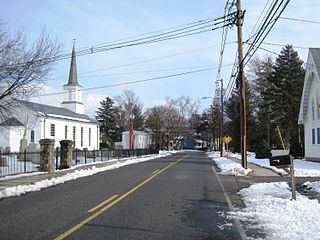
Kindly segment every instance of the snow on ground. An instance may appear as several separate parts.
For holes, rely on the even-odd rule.
[[[240,164],[236,162],[231,160],[224,157],[220,157],[220,154],[217,152],[211,152],[206,154],[211,157],[221,171],[219,174],[224,175],[246,175],[253,171],[252,170],[248,168],[249,169],[244,169]]]
[[[295,159],[294,162],[295,176],[298,177],[320,177],[320,163],[303,160],[299,159]],[[269,163],[269,159],[256,159],[254,155],[247,158],[250,163],[253,163],[262,167],[270,169],[280,174],[281,175],[287,175],[287,174],[284,170],[276,168],[277,167],[271,167]]]
[[[291,190],[286,182],[277,182],[273,183],[260,183],[254,184],[247,188],[241,190],[240,193],[247,208],[237,210],[230,213],[230,218],[236,218],[242,221],[250,223],[247,226],[254,229],[260,229],[266,236],[262,239],[296,240],[305,239],[320,239],[319,231],[320,227],[320,205],[318,200],[311,200],[304,196],[297,194],[297,201],[291,200]]]
[[[307,161],[299,159],[295,159],[294,162],[295,176],[298,177],[320,177],[320,163]],[[287,174],[283,169],[274,167],[275,166],[270,166],[269,161],[269,159],[256,159],[255,157],[255,153],[248,152],[248,162],[271,170],[281,175],[282,176],[286,176]],[[241,159],[241,155],[237,153],[228,153],[229,157],[232,158]],[[220,156],[218,152],[215,152],[214,157],[218,157]]]
[[[97,173],[109,170],[116,169],[128,165],[146,161],[170,155],[176,152],[172,151],[163,151],[156,155],[150,155],[139,157],[135,157],[118,160],[110,162],[110,165],[102,167],[98,167],[94,166],[88,169],[81,169],[77,170],[76,168],[74,172],[66,173],[65,175],[49,179],[42,180],[31,184],[25,185],[21,185],[10,187],[0,190],[0,199],[7,197],[15,196],[19,196],[28,192],[37,191],[41,190],[41,189],[57,185],[63,183],[67,181],[74,180],[78,178],[89,176]],[[32,173],[30,174],[24,174],[21,176],[31,176],[36,174]]]
[[[303,186],[305,186],[305,187],[310,189],[310,191],[320,193],[320,181],[318,181],[312,182],[308,181],[304,183]]]

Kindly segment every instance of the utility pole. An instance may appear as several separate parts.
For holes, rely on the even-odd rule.
[[[244,13],[241,9],[241,0],[237,0],[236,2],[237,8],[237,22],[238,44],[238,48],[239,66],[239,70],[240,92],[240,111],[241,133],[241,153],[242,167],[246,169],[247,169],[247,146],[246,125],[246,104],[245,83],[244,75],[243,58],[243,52],[242,31]]]
[[[224,113],[223,104],[223,79],[221,79],[220,90],[220,96],[221,100],[220,105],[221,103],[220,108],[220,157],[224,156],[223,155],[223,111]]]

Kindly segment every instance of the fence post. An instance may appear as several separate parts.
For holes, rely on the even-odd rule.
[[[53,139],[42,139],[39,141],[41,146],[40,151],[41,149],[40,156],[40,171],[47,171],[50,173],[55,171],[54,164],[54,146],[55,140]]]
[[[78,154],[78,150],[77,152],[78,149],[76,147],[75,152],[75,165],[77,165],[77,164],[78,159],[77,161]]]
[[[28,172],[27,171],[26,167],[27,168],[26,164],[27,166],[26,162],[27,164],[27,158],[26,160],[27,155],[26,157],[27,153],[26,155],[26,149],[24,149],[24,173]]]
[[[73,142],[70,140],[61,140],[60,143],[60,164],[59,169],[64,169],[71,168],[72,166],[72,160]]]
[[[58,152],[59,148],[57,146],[56,148],[56,171],[58,168]]]

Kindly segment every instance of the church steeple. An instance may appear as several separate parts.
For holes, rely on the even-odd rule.
[[[77,72],[76,60],[75,41],[73,44],[71,59],[71,60],[68,83],[67,84],[63,86],[63,88],[65,92],[65,98],[63,102],[61,104],[62,107],[69,109],[77,113],[84,114],[84,108],[82,100],[82,86],[78,85]]]
[[[75,42],[74,40],[73,44],[71,60],[70,68],[69,77],[68,81],[67,86],[79,86],[77,76],[77,72],[76,57],[75,46]]]

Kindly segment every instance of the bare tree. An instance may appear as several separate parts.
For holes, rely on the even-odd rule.
[[[142,112],[143,106],[138,96],[136,96],[134,92],[131,90],[126,90],[120,95],[115,97],[115,100],[118,105],[119,109],[122,113],[120,116],[122,117],[121,122],[122,128],[127,130],[130,122],[130,115],[134,114],[133,125],[135,129],[139,129],[143,128],[144,122],[144,118]]]
[[[32,96],[36,95],[46,77],[52,68],[57,56],[62,46],[44,30],[31,46],[29,46],[22,32],[10,33],[10,29],[5,26],[4,24],[0,23],[0,118],[7,118],[12,115],[12,110],[17,106],[15,99],[25,100]]]

